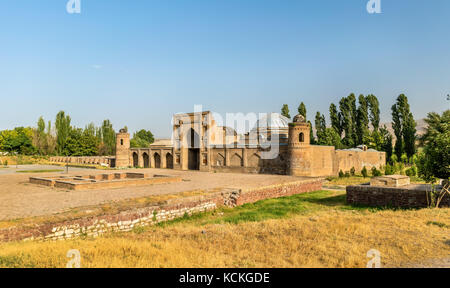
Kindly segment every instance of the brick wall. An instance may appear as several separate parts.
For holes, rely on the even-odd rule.
[[[377,187],[366,185],[360,185],[356,186],[348,186],[346,190],[347,192],[347,203],[353,205],[361,205],[375,207],[385,207],[412,208],[423,208],[428,207],[427,194],[427,188],[423,185],[411,186],[395,188],[396,187]],[[441,203],[441,207],[450,207],[450,198],[447,194]]]

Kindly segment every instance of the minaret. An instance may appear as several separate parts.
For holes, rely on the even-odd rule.
[[[121,129],[116,135],[116,152],[115,167],[118,168],[126,168],[130,166],[131,166],[130,159],[130,134],[125,130],[127,129]]]
[[[288,174],[294,176],[311,176],[311,161],[310,130],[310,125],[302,115],[298,115],[294,117],[293,122],[289,124],[289,146],[288,144],[289,157]]]

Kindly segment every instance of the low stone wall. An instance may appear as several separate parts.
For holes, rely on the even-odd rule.
[[[428,203],[427,196],[428,198],[427,188],[429,192],[431,188],[427,185],[410,185],[402,187],[379,187],[367,185],[358,185],[356,186],[349,186],[346,188],[347,194],[347,203],[353,205],[361,205],[375,207],[386,207],[409,208],[423,208],[428,207]],[[441,203],[441,207],[450,207],[450,198],[447,194]]]
[[[69,239],[79,237],[95,237],[108,232],[123,232],[130,231],[138,227],[153,225],[160,222],[169,221],[186,215],[213,210],[222,206],[232,207],[265,199],[281,197],[318,190],[322,189],[322,180],[318,179],[308,180],[270,186],[249,190],[243,191],[239,189],[227,189],[204,196],[198,196],[174,199],[157,206],[129,209],[118,214],[84,217],[76,219],[58,222],[59,223],[38,224],[0,229],[0,241],[37,240],[41,241],[60,240]]]
[[[57,156],[49,158],[50,162],[59,163],[77,164],[90,165],[101,165],[109,167],[113,167],[114,165],[115,157],[111,156],[103,156],[81,157],[72,157]]]

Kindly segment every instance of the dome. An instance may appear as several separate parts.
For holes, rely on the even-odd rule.
[[[294,123],[306,123],[306,120],[304,116],[300,114],[299,114],[295,116],[293,120]]]
[[[283,130],[288,129],[289,125],[290,119],[281,115],[277,113],[270,113],[259,119],[252,130]]]

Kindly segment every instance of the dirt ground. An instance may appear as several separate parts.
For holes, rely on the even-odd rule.
[[[119,170],[124,172],[129,171],[178,176],[182,177],[183,181],[178,183],[100,190],[74,191],[45,187],[28,183],[30,177],[59,175],[63,172],[49,173],[20,173],[16,171],[29,170],[64,169],[60,167],[35,165],[26,167],[12,168],[2,168],[0,172],[0,220],[8,220],[36,216],[48,215],[63,212],[76,207],[102,204],[107,202],[155,195],[170,194],[188,191],[221,188],[237,188],[241,189],[271,185],[295,181],[302,179],[297,177],[270,175],[214,173],[191,171],[182,171],[162,169],[139,169]],[[69,175],[86,175],[108,173],[115,172],[89,169],[71,168]]]

